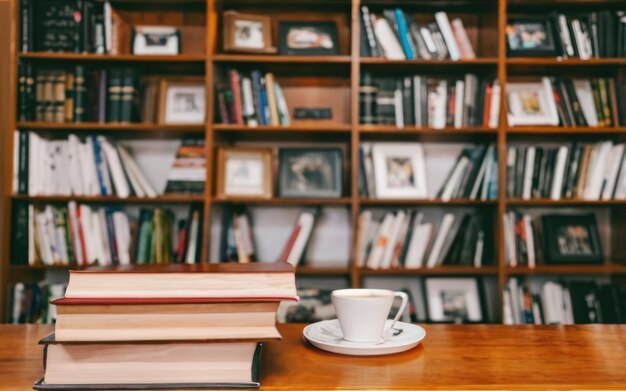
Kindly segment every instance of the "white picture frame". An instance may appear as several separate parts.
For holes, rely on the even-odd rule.
[[[133,40],[132,53],[136,55],[178,55],[180,52],[180,33],[178,29],[174,27],[164,26],[135,26],[133,29]]]
[[[483,310],[481,304],[479,286],[476,278],[427,278],[424,283],[427,302],[427,306],[428,320],[434,322],[453,322],[455,318],[446,313],[445,297],[450,297],[454,295],[463,300],[462,306],[466,312],[466,321],[473,322],[484,322]]]
[[[506,95],[507,117],[509,126],[559,126],[559,121],[558,114],[551,84],[549,78],[545,77],[540,81],[534,82],[511,82],[506,85]]]
[[[162,80],[160,91],[161,96],[160,103],[160,118],[159,123],[164,124],[204,124],[206,120],[206,87],[203,80]]]
[[[416,199],[428,197],[426,175],[425,156],[423,146],[419,143],[377,143],[372,146],[372,158],[373,162],[376,193],[376,198],[414,198]]]

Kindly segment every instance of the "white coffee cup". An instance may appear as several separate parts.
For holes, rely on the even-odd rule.
[[[406,308],[408,301],[408,297],[406,293],[382,289],[342,289],[332,291],[331,299],[336,311],[338,320],[345,340],[353,342],[377,342],[388,338],[389,333]],[[389,327],[385,328],[385,324],[391,310],[393,302],[396,297],[400,297],[402,302],[398,312]]]

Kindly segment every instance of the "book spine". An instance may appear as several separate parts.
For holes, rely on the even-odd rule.
[[[397,33],[399,37],[405,55],[407,60],[415,59],[415,54],[412,45],[409,40],[410,38],[409,33],[404,14],[402,10],[397,7],[394,12],[397,25]]]
[[[120,92],[120,122],[129,123],[134,120],[136,93],[136,79],[134,70],[130,68],[122,70],[122,80]]]
[[[120,122],[121,118],[121,103],[122,76],[119,69],[114,68],[109,70],[109,77],[107,91],[107,115],[106,122],[115,123]]]
[[[359,120],[361,124],[376,124],[376,102],[377,88],[370,73],[364,73],[361,78],[361,84],[359,88]]]
[[[32,0],[21,0],[20,5],[20,20],[21,24],[20,37],[20,48],[21,52],[25,53],[31,51],[33,43],[32,38],[33,21],[32,18]]]
[[[241,91],[240,84],[240,77],[239,73],[235,70],[231,70],[229,74],[230,74],[230,81],[233,98],[231,109],[232,118],[231,119],[233,123],[238,124],[243,124],[242,101]]]
[[[367,6],[361,6],[361,13],[364,29],[361,33],[366,35],[369,48],[369,52],[372,57],[380,57],[381,55],[380,49],[376,40],[372,24],[369,10]]]

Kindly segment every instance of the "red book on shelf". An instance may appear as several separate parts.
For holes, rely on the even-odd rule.
[[[283,252],[279,260],[280,263],[288,264],[287,261],[292,250],[295,242],[301,229],[301,225],[297,224],[294,228],[291,235],[288,240]]]
[[[485,97],[483,113],[483,124],[484,128],[489,126],[490,112],[492,96],[492,86],[488,84],[487,85],[485,89]]]
[[[233,100],[231,110],[231,114],[233,115],[232,122],[236,124],[243,124],[242,101],[240,85],[240,78],[239,73],[235,70],[230,70],[230,77],[231,87],[233,95]]]

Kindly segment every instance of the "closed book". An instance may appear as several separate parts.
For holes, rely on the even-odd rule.
[[[120,115],[119,120],[123,123],[129,123],[134,120],[136,111],[135,104],[137,95],[135,71],[131,68],[126,68],[122,70],[122,81],[120,95]]]
[[[123,76],[121,70],[118,68],[112,68],[108,70],[107,87],[106,114],[106,122],[116,123],[121,121],[121,105]]]
[[[445,42],[450,58],[455,61],[461,59],[461,53],[458,45],[455,39],[454,34],[447,15],[445,12],[436,12],[435,17],[436,21]]]
[[[361,31],[361,35],[365,35],[369,49],[368,53],[372,57],[380,57],[381,53],[374,31],[371,20],[370,12],[368,7],[362,4],[361,9],[361,17],[362,21],[363,31]]]
[[[398,39],[387,19],[383,18],[378,18],[374,24],[374,32],[384,54],[384,57],[390,60],[405,60],[406,56]]]
[[[265,86],[269,116],[269,124],[273,126],[280,126],[280,118],[278,108],[278,104],[276,94],[274,74],[268,72],[265,76],[266,86]]]
[[[376,100],[378,89],[370,73],[364,72],[362,75],[359,90],[359,122],[366,125],[375,124],[377,119],[376,116]]]
[[[410,60],[416,58],[414,45],[411,38],[404,13],[401,9],[397,8],[394,11],[395,16],[395,20],[397,24],[397,33],[402,47],[405,54],[406,58]]]
[[[266,115],[265,104],[263,97],[263,92],[264,88],[262,84],[262,76],[260,72],[256,70],[251,72],[252,88],[255,107],[257,119],[259,125],[268,125],[268,119]]]
[[[44,377],[33,386],[38,390],[75,390],[96,389],[121,390],[138,389],[199,389],[254,388],[259,387],[258,377],[261,345],[255,342],[190,343],[170,341],[164,341],[157,343],[87,343],[69,344],[56,342],[53,334],[39,342],[44,345]],[[98,365],[93,365],[93,357],[97,357]]]

